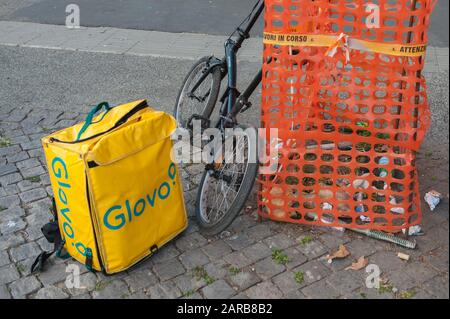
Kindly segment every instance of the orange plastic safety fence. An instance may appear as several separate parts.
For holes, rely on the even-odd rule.
[[[266,0],[263,77],[262,126],[266,128],[278,128],[278,139],[267,142],[267,154],[276,147],[278,155],[278,163],[274,173],[259,176],[259,211],[261,215],[275,220],[317,225],[375,229],[394,231],[420,223],[421,217],[418,179],[415,163],[415,153],[419,148],[430,123],[425,81],[421,74],[425,59],[429,21],[435,0]]]

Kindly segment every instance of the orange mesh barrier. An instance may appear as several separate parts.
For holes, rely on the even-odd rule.
[[[421,217],[418,178],[415,165],[415,155],[430,124],[425,82],[421,74],[425,59],[429,21],[435,2],[430,0],[390,0],[382,1],[346,0],[266,0],[264,44],[262,128],[278,128],[278,139],[267,144],[266,152],[275,147],[278,154],[278,165],[273,175],[260,175],[258,201],[260,215],[271,219],[305,224],[374,229],[394,231],[420,223]],[[380,3],[375,8],[369,3]]]

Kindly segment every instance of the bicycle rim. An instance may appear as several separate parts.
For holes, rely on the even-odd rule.
[[[212,171],[207,172],[204,177],[200,186],[198,202],[199,216],[204,224],[209,227],[220,227],[219,224],[224,223],[231,223],[234,218],[241,209],[244,204],[250,189],[254,182],[254,177],[250,173],[251,169],[249,159],[253,156],[248,152],[252,152],[247,138],[242,137],[245,141],[245,146],[242,147],[241,141],[235,144],[238,146],[233,149],[233,159],[238,150],[244,150],[244,161],[241,163],[222,163],[219,169],[215,169],[219,174],[226,174],[226,176],[232,176],[231,180],[225,180],[214,175]],[[235,215],[230,219],[230,215]],[[227,217],[231,220],[226,221]]]
[[[194,68],[185,82],[183,86],[182,93],[179,98],[176,116],[177,123],[182,127],[186,127],[188,119],[194,114],[203,115],[208,105],[211,94],[214,84],[214,79],[212,74],[209,74],[207,78],[202,82],[196,92],[196,96],[201,98],[206,96],[206,99],[202,102],[190,97],[186,96],[186,94],[202,75],[202,71],[207,65],[207,61],[201,63]],[[208,81],[211,83],[208,86]]]

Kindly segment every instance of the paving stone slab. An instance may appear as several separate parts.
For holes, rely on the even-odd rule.
[[[365,285],[365,281],[357,277],[360,277],[355,275],[353,270],[342,270],[342,271],[334,273],[326,277],[326,282],[331,286],[341,295],[348,294]]]
[[[198,232],[194,232],[189,234],[188,234],[181,237],[177,240],[175,244],[177,248],[181,250],[181,251],[185,251],[201,247],[207,244],[208,243],[206,239],[199,233]]]
[[[227,299],[231,297],[235,294],[236,294],[235,290],[228,285],[224,280],[218,280],[202,289],[203,296],[208,299]]]
[[[12,298],[10,293],[9,290],[6,285],[4,285],[0,284],[0,299],[10,299]]]
[[[24,238],[19,234],[11,234],[7,235],[4,235],[0,236],[0,250],[4,250],[9,248],[17,246],[25,242]]]
[[[202,266],[210,262],[210,260],[204,252],[199,248],[187,251],[179,256],[179,259],[186,269],[189,270],[199,266]]]
[[[295,290],[284,294],[284,299],[307,299],[307,297],[299,290]]]
[[[296,281],[295,272],[290,271],[286,271],[272,278],[272,281],[285,295],[293,291],[297,291],[301,288],[305,286],[305,282],[300,282]]]
[[[351,239],[346,232],[337,231],[329,230],[328,232],[320,235],[320,241],[329,249],[335,249],[339,247],[340,245],[345,244],[351,241]]]
[[[299,249],[294,247],[290,247],[283,252],[288,256],[289,260],[285,267],[288,269],[292,269],[308,261],[308,258],[303,253],[299,251]]]
[[[97,286],[92,293],[92,297],[95,299],[122,299],[129,295],[129,291],[126,284],[121,280],[111,280],[113,281],[108,281],[103,284],[97,284]]]
[[[438,298],[442,298],[447,299],[449,298],[449,294],[448,275],[446,276],[436,276],[424,282],[421,286],[421,287],[432,295]]]
[[[41,186],[40,183],[32,182],[28,180],[24,180],[18,183],[17,184],[18,189],[19,187],[20,192],[24,192],[37,188]]]
[[[162,263],[154,265],[153,270],[155,273],[160,279],[162,281],[168,280],[184,273],[186,271],[185,270],[182,264],[177,260],[173,259],[166,262],[167,263]]]
[[[248,237],[248,235],[242,232],[239,233],[234,235],[226,239],[225,241],[234,251],[238,251],[242,250],[250,245],[254,243],[254,240]]]
[[[9,175],[7,174],[15,173],[17,171],[17,167],[13,164],[9,164],[5,165],[1,165],[0,168],[0,176]]]
[[[261,280],[253,271],[240,271],[239,273],[235,274],[230,274],[229,276],[229,280],[232,285],[238,290],[244,290],[262,281]]]
[[[7,235],[12,234],[25,228],[26,224],[22,218],[14,218],[12,219],[4,222],[0,222],[0,233],[3,235]]]
[[[45,173],[46,172],[44,168],[41,166],[36,166],[38,167],[29,168],[25,168],[20,170],[20,172],[25,179],[35,177]]]
[[[39,280],[45,285],[43,286],[52,285],[59,282],[64,281],[68,278],[68,276],[73,274],[64,262],[60,264],[54,265],[47,265],[46,269],[37,275],[39,279]],[[80,268],[83,267],[77,264],[73,264]]]
[[[24,260],[28,258],[35,257],[41,253],[41,250],[38,244],[34,242],[29,242],[17,247],[11,249],[10,252],[13,261],[16,262]]]
[[[144,288],[155,285],[159,282],[158,278],[148,269],[135,269],[137,270],[130,271],[130,272],[124,279],[128,286],[132,294]]]
[[[69,295],[67,294],[61,289],[57,287],[53,286],[49,286],[47,287],[41,288],[37,293],[35,297],[37,299],[65,299],[69,298]]]
[[[389,272],[397,270],[402,269],[407,265],[407,262],[400,259],[395,251],[380,251],[370,256],[370,263],[375,264],[379,266],[382,272]]]
[[[151,257],[151,261],[156,264],[159,263],[163,263],[176,257],[181,253],[177,250],[177,248],[172,244],[168,244],[159,249],[159,250],[155,255]]]
[[[214,260],[215,259],[220,258],[232,252],[232,250],[230,246],[226,244],[223,240],[219,239],[207,245],[202,248],[205,253],[212,259]]]
[[[328,253],[329,249],[325,246],[318,240],[313,240],[308,242],[302,243],[302,242],[295,248],[297,249],[307,257],[311,260],[319,257],[323,255]]]
[[[17,195],[20,191],[16,184],[11,184],[3,187],[4,191],[6,192],[6,196],[11,195]]]
[[[310,298],[317,299],[337,299],[340,295],[340,294],[336,289],[331,286],[324,280],[320,280],[320,281],[314,283],[302,289],[301,292],[306,296]]]
[[[7,251],[5,250],[1,251],[0,252],[0,267],[7,265],[11,262]]]
[[[332,273],[331,270],[327,269],[322,263],[316,260],[313,260],[301,265],[300,266],[293,269],[292,272],[299,272],[303,273],[305,284],[310,284],[317,281],[321,280],[326,277]]]
[[[22,298],[29,294],[38,290],[41,286],[41,285],[35,276],[29,276],[17,280],[11,283],[9,286],[11,293],[14,298]]]
[[[203,266],[204,269],[211,278],[216,279],[221,279],[225,277],[229,272],[229,265],[223,260],[217,260],[215,261],[210,263]]]
[[[66,290],[71,297],[80,296],[86,295],[90,297],[88,293],[96,289],[100,289],[104,285],[103,281],[99,280],[94,273],[90,272],[86,272],[88,273],[80,274],[79,279],[76,286],[73,276],[69,279],[70,285],[68,288],[65,281],[59,282],[56,286],[61,289]]]
[[[251,287],[244,292],[247,295],[252,299],[279,299],[284,295],[276,285],[269,281],[265,281],[263,282]]]
[[[196,291],[207,284],[203,278],[197,278],[197,277],[190,274],[184,274],[174,278],[173,281],[180,290],[181,291],[183,296],[185,296]]]
[[[13,196],[8,196],[0,198],[0,207],[7,208],[18,206],[20,205],[20,198],[16,195],[11,195]]]
[[[426,281],[427,281],[432,278],[438,274],[439,273],[430,266],[419,262],[413,262],[408,264],[403,268],[403,269],[405,273],[416,281],[419,285]]]
[[[0,211],[0,222],[5,222],[19,218],[24,216],[25,214],[25,210],[22,208],[18,206],[14,207],[11,207]]]
[[[146,294],[152,299],[173,299],[178,298],[182,296],[182,292],[181,291],[176,285],[173,281],[165,281],[167,282],[160,283],[150,287],[146,289]]]
[[[269,246],[269,248],[274,249],[285,249],[292,246],[297,245],[297,242],[283,233],[280,233],[273,236],[266,238],[263,242]]]
[[[11,145],[13,146],[1,147],[0,148],[0,157],[10,155],[19,153],[21,150],[21,148],[17,145]]]
[[[28,153],[26,151],[23,151],[16,153],[6,156],[6,159],[8,163],[14,163],[28,159],[29,157]]]
[[[265,244],[261,242],[259,242],[249,246],[243,250],[243,254],[253,263],[272,255],[272,250]]]
[[[268,257],[258,262],[253,266],[258,276],[265,280],[269,279],[278,274],[282,272],[286,269],[284,265],[278,263],[273,260],[272,257]]]
[[[15,164],[17,167],[17,168],[21,170],[21,169],[32,168],[38,166],[40,166],[40,163],[38,159],[34,158],[30,158],[25,160],[16,162]]]
[[[252,261],[241,252],[236,251],[222,258],[232,266],[239,268],[242,268],[252,264]]]
[[[12,282],[20,278],[20,275],[16,268],[14,264],[8,264],[7,266],[1,267],[0,268],[0,285],[7,284]]]
[[[19,195],[21,200],[25,203],[29,203],[37,200],[42,199],[47,197],[47,193],[45,189],[43,188],[36,188],[38,189],[34,189],[27,191],[23,192]]]
[[[256,225],[245,230],[245,231],[249,238],[253,239],[255,241],[259,241],[268,237],[272,235],[272,233],[269,227],[265,224],[260,223]]]

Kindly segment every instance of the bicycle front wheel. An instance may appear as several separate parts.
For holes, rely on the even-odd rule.
[[[253,133],[249,135],[233,135],[227,139],[233,139],[229,145],[233,145],[232,147],[233,159],[238,159],[228,164],[225,159],[228,155],[219,163],[214,164],[214,169],[205,170],[199,186],[196,204],[196,216],[202,233],[206,235],[214,235],[218,234],[227,228],[234,220],[242,209],[253,188],[258,168],[257,155],[257,139],[249,137],[251,135],[256,137],[256,129],[240,125],[239,128],[246,132],[253,129]]]
[[[178,95],[174,111],[174,116],[177,121],[179,127],[184,128],[188,128],[189,121],[193,115],[198,115],[204,118],[209,118],[217,101],[220,89],[221,79],[221,73],[218,67],[209,70],[210,57],[203,57],[194,64],[184,80],[183,85]],[[206,72],[210,72],[193,94],[192,95],[192,90],[205,73]]]

